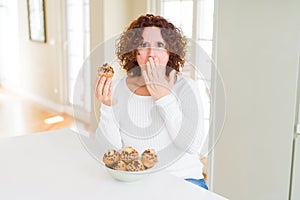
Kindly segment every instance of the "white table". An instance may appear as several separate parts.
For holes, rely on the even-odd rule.
[[[121,199],[147,199],[151,200],[158,199],[186,199],[190,200],[195,199],[202,200],[206,199],[221,200],[225,198],[173,176],[160,172],[152,174],[139,181],[129,183],[119,182],[111,178],[102,165],[92,158],[82,145],[76,133],[68,129],[53,131],[18,137],[4,138],[0,140],[0,199],[7,200],[14,200],[18,199],[27,200],[52,200],[62,199],[66,200]]]

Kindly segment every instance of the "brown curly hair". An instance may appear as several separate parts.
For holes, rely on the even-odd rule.
[[[187,41],[181,30],[173,25],[173,24],[164,18],[160,16],[155,16],[151,14],[147,14],[141,16],[132,22],[129,26],[121,35],[119,39],[116,44],[116,54],[123,69],[125,69],[132,76],[141,76],[141,71],[136,59],[137,50],[140,45],[143,41],[142,35],[143,33],[144,27],[152,27],[152,26],[161,28],[162,37],[166,43],[166,48],[169,53],[169,60],[167,66],[166,75],[168,76],[169,72],[174,69],[178,72],[181,66],[182,68],[185,61],[184,59],[186,51]]]

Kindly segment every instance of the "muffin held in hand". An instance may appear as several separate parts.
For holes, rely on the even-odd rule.
[[[152,168],[158,161],[158,159],[156,153],[154,149],[147,149],[149,150],[145,150],[142,154],[142,156],[141,160],[145,167],[148,168]]]
[[[145,170],[145,168],[141,160],[133,160],[133,161],[129,163],[126,167],[127,171],[131,171],[133,172]]]
[[[103,162],[108,166],[111,167],[115,162],[119,161],[120,157],[120,153],[118,151],[114,150],[109,150],[104,154],[103,158]]]
[[[115,170],[124,171],[126,171],[126,163],[120,160],[112,164],[111,168]]]
[[[112,78],[114,74],[114,70],[113,69],[109,64],[105,63],[105,64],[99,67],[97,71],[98,71],[98,75],[101,76],[105,76],[107,78]]]
[[[127,164],[134,160],[137,160],[138,158],[138,153],[134,148],[130,147],[125,147],[122,152],[120,158],[123,161]]]

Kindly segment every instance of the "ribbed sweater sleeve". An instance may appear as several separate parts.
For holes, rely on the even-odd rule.
[[[156,101],[155,102],[159,109],[158,109],[160,114],[164,120],[166,127],[168,131],[169,135],[173,141],[174,141],[177,136],[181,126],[182,120],[182,113],[179,102],[178,101],[175,96],[172,93]]]
[[[180,102],[173,93],[168,95],[160,99],[155,102],[158,107],[159,107],[159,111],[164,120],[166,126],[169,134],[171,138],[177,146],[182,147],[180,146],[186,147],[186,142],[181,143],[181,140],[176,140],[177,135],[182,133],[180,131],[183,121],[183,117],[189,117],[188,115],[184,116],[182,111]],[[184,141],[190,141],[190,144],[186,151],[193,154],[198,154],[198,153],[202,146],[204,137],[204,130],[203,111],[201,101],[200,92],[194,83],[193,85],[192,83],[190,92],[193,92],[193,95],[189,96],[189,94],[187,94],[184,102],[181,102],[189,105],[184,106],[195,106],[195,110],[198,107],[198,116],[197,123],[192,123],[187,126],[195,126],[195,130],[196,130],[195,134],[189,134],[179,136],[184,138]],[[199,105],[191,104],[190,103],[189,98],[196,98],[195,102],[199,102]],[[189,123],[189,120],[184,121]]]
[[[195,154],[199,154],[205,140],[206,134],[204,130],[204,115],[203,104],[199,87],[195,81],[188,81],[188,83],[191,88],[193,94],[191,97],[187,94],[187,99],[191,99],[194,98],[194,100],[192,101],[189,100],[186,102],[190,107],[191,105],[190,109],[194,109],[197,113],[197,117],[194,122],[189,125],[191,126],[195,126],[195,133],[193,136],[193,141],[190,146],[188,150],[188,152]],[[197,103],[196,104],[192,104],[193,101]],[[183,117],[189,117],[189,115],[185,116]]]
[[[102,104],[100,110],[100,119],[96,133],[101,134],[106,137],[106,138],[110,143],[111,144],[117,148],[120,149],[122,148],[122,141],[120,133],[119,128],[116,123],[113,114],[113,110],[111,106],[109,106]]]

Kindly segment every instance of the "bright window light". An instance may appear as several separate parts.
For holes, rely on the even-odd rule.
[[[53,116],[55,117],[51,117],[44,120],[44,123],[48,124],[52,124],[64,121],[64,118],[61,116]]]

